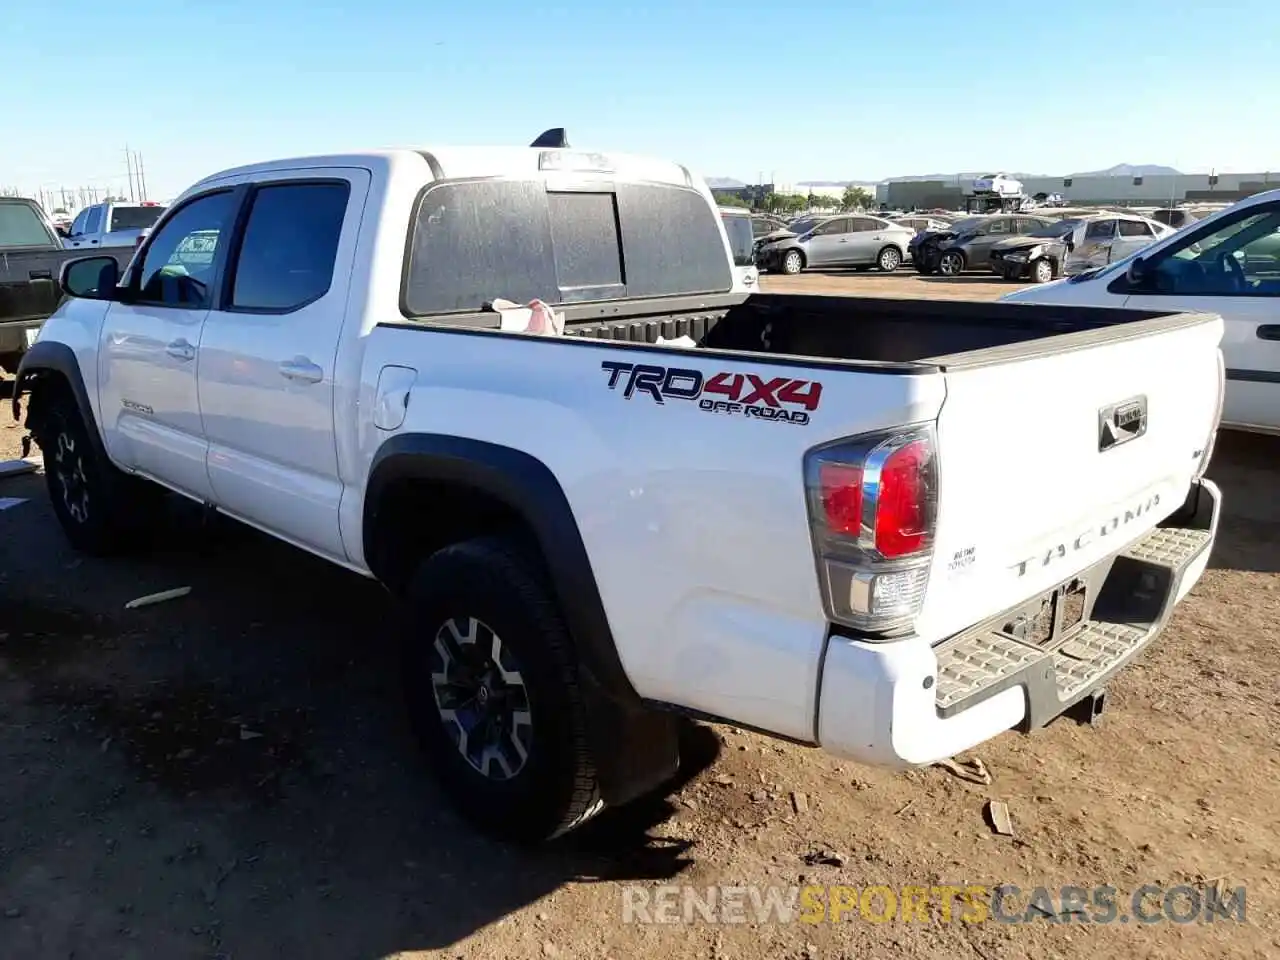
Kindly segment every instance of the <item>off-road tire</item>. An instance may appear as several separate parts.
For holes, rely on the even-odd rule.
[[[546,583],[540,563],[518,544],[502,538],[480,538],[446,547],[421,562],[404,591],[411,626],[404,644],[403,675],[409,718],[444,791],[459,813],[483,832],[504,840],[533,843],[553,839],[584,823],[602,809],[595,762],[588,743],[587,720],[576,657],[566,625]],[[489,763],[483,773],[460,750],[455,723],[446,720],[433,675],[441,662],[433,662],[436,639],[454,623],[475,621],[499,638],[504,657],[517,666],[526,698],[530,735],[521,767],[505,779],[494,779]]]
[[[46,485],[54,512],[68,540],[77,550],[91,555],[104,556],[128,552],[145,544],[152,528],[151,522],[162,507],[164,491],[153,483],[126,474],[114,466],[94,443],[78,407],[68,391],[60,391],[47,399],[35,438],[43,454]]]

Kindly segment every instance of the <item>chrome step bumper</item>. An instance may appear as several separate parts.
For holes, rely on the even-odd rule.
[[[1043,611],[1046,600],[1056,604],[1060,593],[1053,591],[940,643],[935,649],[938,662],[936,705],[939,717],[951,717],[1011,687],[1023,686],[1027,696],[1026,727],[1043,726],[1109,679],[1162,631],[1175,606],[1204,571],[1216,533],[1222,495],[1211,482],[1204,481],[1194,486],[1186,504],[1171,521],[1059,587],[1059,591],[1072,584],[1085,587],[1084,616],[1074,625],[1038,642],[1018,637],[1008,626],[1027,610]]]

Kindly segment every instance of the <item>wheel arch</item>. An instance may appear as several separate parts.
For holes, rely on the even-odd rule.
[[[14,420],[22,420],[22,397],[30,395],[25,426],[33,432],[37,432],[42,424],[47,402],[51,395],[46,387],[67,392],[77,407],[96,455],[110,462],[75,352],[66,344],[53,341],[37,341],[24,355],[15,379],[11,403]]]
[[[568,499],[552,471],[536,457],[513,448],[474,439],[438,434],[406,433],[386,439],[374,457],[363,510],[363,543],[366,562],[376,577],[395,590],[406,574],[404,548],[414,546],[403,539],[406,497],[447,496],[449,506],[470,507],[475,513],[454,519],[463,536],[483,535],[501,529],[525,535],[544,561],[547,579],[564,615],[582,664],[613,697],[640,702],[619,659],[585,545]]]
[[[464,536],[491,534],[511,525],[541,554],[548,585],[564,617],[579,668],[602,797],[610,805],[621,805],[660,785],[674,774],[679,764],[679,742],[675,714],[651,709],[637,694],[621,663],[589,558],[571,506],[554,472],[538,458],[510,447],[474,439],[439,434],[407,433],[386,439],[375,454],[363,508],[363,538],[366,562],[372,572],[392,589],[415,545],[430,550],[433,541],[416,542],[412,527],[399,522],[421,497],[445,492],[448,508],[464,502],[481,511],[472,518],[451,516],[452,532],[471,528]],[[397,557],[396,536],[405,550]]]

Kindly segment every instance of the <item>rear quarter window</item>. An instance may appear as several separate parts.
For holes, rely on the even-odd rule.
[[[478,310],[497,297],[522,302],[537,298],[554,304],[729,291],[733,282],[716,211],[697,191],[676,186],[625,183],[595,184],[578,189],[549,189],[543,181],[484,180],[434,184],[422,194],[410,229],[401,308],[409,316]]]

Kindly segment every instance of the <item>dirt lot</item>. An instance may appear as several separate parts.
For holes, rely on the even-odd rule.
[[[204,529],[178,512],[163,544],[147,558],[109,563],[78,558],[62,543],[37,476],[0,481],[0,496],[30,500],[0,513],[0,958],[378,958],[387,956],[752,958],[905,957],[937,958],[1274,956],[1280,945],[1280,686],[1276,681],[1280,604],[1280,508],[1274,478],[1280,443],[1224,434],[1211,472],[1226,491],[1227,514],[1210,569],[1159,642],[1113,685],[1111,708],[1097,729],[1061,721],[1031,737],[1007,733],[978,752],[995,781],[983,787],[936,768],[897,777],[725,727],[689,727],[687,773],[667,796],[603,819],[570,840],[536,853],[513,851],[474,836],[442,804],[401,720],[393,664],[394,611],[378,587],[230,524]],[[1247,887],[1247,923],[1059,923],[869,922],[857,917],[837,925],[623,924],[625,883],[913,885],[1011,883],[1021,888],[1108,885],[1120,888],[1120,914],[1141,884],[1195,884],[1218,879]],[[829,275],[765,282],[768,288],[994,297],[1008,286],[976,282],[938,284],[907,275]],[[192,586],[191,595],[162,606],[126,612],[130,598],[175,586]],[[983,819],[988,798],[1007,802],[1016,835],[997,837]],[[14,453],[18,431],[0,425],[0,459]]]

